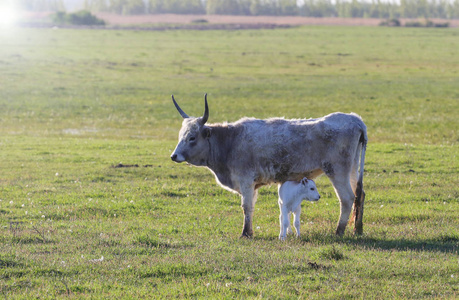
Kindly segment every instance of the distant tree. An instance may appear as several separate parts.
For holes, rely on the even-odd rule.
[[[149,3],[149,9],[148,7],[149,13],[151,13],[157,14],[164,13],[164,0],[150,0]]]
[[[448,10],[450,14],[449,17],[450,18],[459,18],[459,0],[455,0],[452,4],[451,3]]]
[[[205,9],[203,4],[201,0],[183,0],[183,13],[186,14],[205,14]]]
[[[190,14],[204,14],[205,10],[204,6],[201,0],[149,0],[149,12],[154,14],[165,13]]]
[[[401,16],[405,18],[416,18],[417,16],[417,8],[414,0],[400,0],[400,8]]]
[[[280,12],[281,15],[290,16],[298,15],[299,13],[299,8],[296,0],[279,0]]]
[[[55,0],[55,9],[53,9],[57,11],[61,10],[65,10],[65,6],[63,0]]]
[[[239,14],[242,15],[252,15],[251,10],[251,8],[252,0],[238,0],[239,6]]]
[[[355,18],[363,17],[363,10],[362,3],[361,3],[356,0],[352,0],[352,1],[350,4],[350,16],[348,17]]]
[[[378,0],[377,4],[378,14],[377,16],[374,16],[374,18],[395,19],[399,18],[400,16],[399,5],[391,2],[383,2],[379,0]]]
[[[429,17],[429,6],[427,2],[427,0],[417,0],[415,3],[417,9],[416,13],[416,17],[420,17],[427,18]]]
[[[260,0],[252,0],[250,3],[250,14],[253,15],[259,15],[261,13],[262,9],[262,5]]]
[[[84,9],[91,11],[106,11],[110,10],[108,8],[107,1],[105,0],[85,0],[83,5]]]
[[[382,13],[381,6],[381,1],[379,0],[372,0],[372,2],[369,9],[368,16],[368,17],[373,18],[381,18],[381,11]]]
[[[33,11],[66,11],[65,4],[78,2],[85,9],[92,12],[105,11],[120,14],[168,13],[189,14],[204,14],[251,15],[296,15],[318,17],[359,17],[388,19],[404,17],[409,18],[438,18],[459,19],[459,0],[402,0],[398,1],[394,0],[272,0],[73,0],[73,2],[69,0],[0,0],[0,3],[12,1],[22,9]]]
[[[144,14],[145,12],[145,5],[143,1],[144,0],[109,0],[108,9],[110,11],[114,13],[126,15],[131,14]]]
[[[281,15],[282,13],[281,2],[279,2],[283,0],[261,0],[259,4],[259,15]]]
[[[239,4],[237,0],[207,0],[206,6],[206,10],[207,14],[212,14],[231,15],[240,15]]]
[[[77,12],[68,14],[66,12],[60,11],[56,12],[52,17],[54,23],[61,25],[67,24],[76,25],[105,25],[105,22],[103,20],[99,19],[88,11],[82,10]]]
[[[304,4],[301,8],[301,15],[312,17],[334,17],[338,16],[337,8],[340,7],[340,2],[337,0],[335,5],[329,0],[309,0],[304,2]]]
[[[435,0],[431,2],[429,2],[429,5],[432,5],[432,8],[430,10],[433,15],[430,17],[439,18],[449,18],[447,11],[448,11],[448,6],[449,2],[446,0],[439,0],[437,3]]]
[[[91,14],[90,12],[85,10],[83,10],[73,13],[67,14],[67,18],[68,23],[76,25],[105,25],[104,21]]]

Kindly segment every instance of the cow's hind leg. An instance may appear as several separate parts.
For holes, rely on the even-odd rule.
[[[241,237],[252,237],[253,235],[252,223],[253,215],[254,208],[257,196],[257,190],[256,190],[252,187],[242,190],[242,203],[241,205],[243,210],[244,216],[243,229]]]
[[[349,174],[344,176],[339,176],[329,177],[332,183],[336,194],[339,199],[340,203],[340,216],[338,224],[336,231],[336,234],[340,236],[344,234],[349,218],[352,208],[355,196],[351,186],[350,181]]]

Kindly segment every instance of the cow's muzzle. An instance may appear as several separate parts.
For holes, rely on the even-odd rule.
[[[175,162],[180,163],[186,160],[185,157],[181,156],[183,155],[179,155],[175,153],[171,155],[171,160]]]

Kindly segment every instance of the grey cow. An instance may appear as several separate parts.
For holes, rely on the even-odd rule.
[[[331,181],[340,202],[340,217],[335,234],[343,235],[353,206],[354,208],[354,233],[361,234],[363,230],[363,207],[365,195],[362,185],[367,134],[366,126],[357,114],[333,113],[318,119],[294,119],[272,118],[263,120],[252,118],[243,118],[233,123],[215,124],[206,124],[209,116],[209,112],[206,93],[205,100],[205,111],[203,117],[189,117],[179,106],[172,95],[172,100],[178,111],[184,119],[179,134],[179,141],[170,158],[177,163],[184,162],[197,166],[204,166],[210,169],[221,186],[242,196],[242,206],[244,217],[242,237],[253,237],[252,221],[258,188],[264,185],[289,181],[299,181],[304,177],[313,179],[325,173]]]

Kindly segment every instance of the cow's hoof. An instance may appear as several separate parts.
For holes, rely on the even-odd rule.
[[[346,226],[348,224],[338,224],[335,234],[338,236],[343,236],[345,232]]]
[[[335,233],[336,236],[342,237],[344,234],[344,230],[342,230],[339,228],[338,228]]]
[[[250,238],[248,239],[253,238],[253,233],[251,234],[245,232],[244,231],[240,237],[241,238]]]
[[[363,234],[363,227],[357,227],[355,228],[354,229],[354,235],[355,235],[359,236]]]

